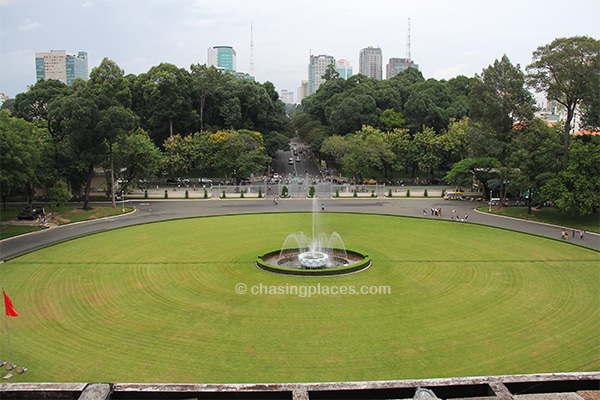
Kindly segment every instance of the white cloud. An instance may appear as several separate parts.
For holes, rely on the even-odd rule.
[[[37,21],[33,21],[29,19],[26,19],[23,24],[21,24],[18,28],[19,30],[24,31],[34,30],[40,28],[41,24]]]
[[[89,1],[85,1],[85,2],[81,4],[81,8],[89,8],[93,7],[93,2]]]

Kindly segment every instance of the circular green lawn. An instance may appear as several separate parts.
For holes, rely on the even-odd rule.
[[[600,253],[566,243],[473,224],[377,215],[319,213],[319,231],[340,233],[348,249],[370,255],[373,265],[361,273],[332,277],[298,277],[277,275],[260,270],[253,264],[257,256],[280,248],[289,233],[312,230],[310,213],[281,213],[196,218],[141,225],[91,235],[30,253],[1,264],[1,283],[20,315],[8,320],[13,361],[30,369],[12,381],[107,382],[184,382],[205,383],[354,381],[599,370],[600,366]],[[4,328],[0,343],[0,359],[8,359]]]

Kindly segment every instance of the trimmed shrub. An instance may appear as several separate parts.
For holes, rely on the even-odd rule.
[[[406,193],[406,197],[410,197],[411,193],[410,195],[410,189],[407,189]]]
[[[262,192],[262,188],[259,188],[258,193],[258,198],[262,198],[263,197]]]
[[[222,198],[226,198],[226,192],[224,189],[222,192]]]
[[[187,189],[185,192],[185,199],[189,199],[189,193]]]
[[[335,195],[336,198],[339,197],[339,189],[337,189],[336,188]]]
[[[392,190],[393,189],[389,189],[388,196],[389,197],[393,197]]]
[[[147,199],[148,199],[148,190],[144,190],[144,198]]]
[[[288,187],[284,185],[282,188],[281,195],[282,198],[286,198],[289,197],[289,192]]]
[[[208,194],[206,189],[204,189],[204,199],[207,199],[208,198]]]
[[[168,199],[168,190],[165,189],[164,194],[164,198],[167,199]]]
[[[428,197],[428,191],[426,188],[424,191],[424,197]]]
[[[353,197],[357,197],[357,192],[355,188],[353,191]]]
[[[309,198],[313,198],[315,195],[316,191],[314,186],[310,186],[309,190],[308,195]]]

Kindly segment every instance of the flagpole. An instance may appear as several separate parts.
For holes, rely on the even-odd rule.
[[[14,366],[12,355],[12,351],[11,349],[9,331],[8,318],[6,314],[6,312],[4,316],[6,329],[7,337],[7,341],[9,357],[9,361],[12,369]]]
[[[15,367],[14,366],[12,355],[12,351],[10,343],[9,327],[7,314],[5,311],[4,315],[6,332],[7,336],[7,343],[9,356],[9,360],[11,368],[11,369]],[[5,309],[6,311],[6,297],[4,289],[2,289],[3,293],[3,298]]]

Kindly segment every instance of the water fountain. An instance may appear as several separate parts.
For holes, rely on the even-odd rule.
[[[260,268],[274,272],[299,275],[331,275],[355,272],[370,266],[370,260],[365,256],[357,252],[346,250],[345,245],[340,235],[336,232],[329,234],[322,232],[318,232],[318,218],[319,210],[316,196],[312,202],[312,233],[310,237],[303,232],[289,234],[284,241],[280,250],[271,252],[259,257],[256,263]]]

